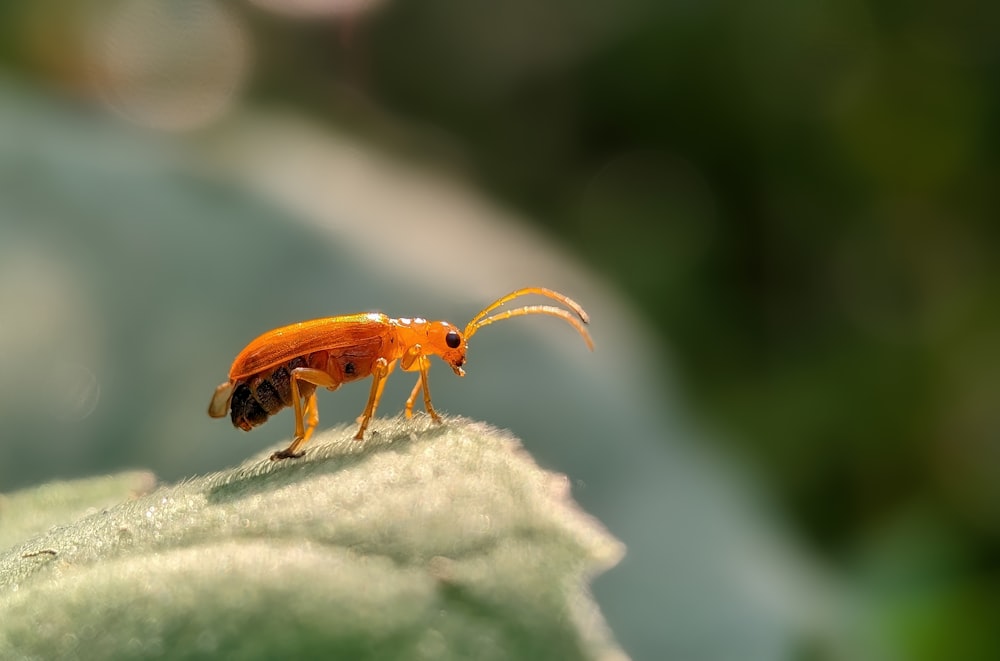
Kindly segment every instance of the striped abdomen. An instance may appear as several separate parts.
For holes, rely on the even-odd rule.
[[[269,416],[275,414],[283,408],[293,405],[290,370],[308,365],[305,357],[297,357],[267,373],[258,374],[239,381],[235,384],[230,405],[231,418],[233,425],[247,431],[266,422]],[[299,395],[306,398],[315,391],[315,385],[299,382]]]

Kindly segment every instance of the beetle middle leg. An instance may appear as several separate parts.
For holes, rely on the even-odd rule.
[[[386,380],[396,364],[395,360],[389,362],[383,357],[379,357],[374,363],[371,372],[373,380],[368,401],[361,417],[359,429],[355,436],[355,440],[362,440],[371,419],[374,415],[384,389]]]
[[[418,379],[406,401],[404,410],[406,419],[412,418],[412,414],[417,394],[422,389],[423,383],[423,375],[421,374]]]
[[[301,381],[333,390],[339,387],[340,383],[335,381],[329,374],[317,369],[305,367],[291,369],[289,380],[292,396],[295,420],[295,435],[292,442],[286,449],[274,452],[270,457],[272,461],[289,458],[299,458],[305,453],[298,449],[308,441],[319,421],[315,390],[308,396],[303,407],[303,398],[300,393],[298,382]]]

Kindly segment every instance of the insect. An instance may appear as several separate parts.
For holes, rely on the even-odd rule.
[[[289,405],[294,408],[295,436],[288,447],[271,455],[271,460],[301,457],[303,453],[300,449],[309,439],[318,423],[316,388],[335,390],[345,383],[372,376],[372,382],[366,406],[358,419],[360,424],[354,439],[361,440],[375,413],[387,379],[398,363],[404,371],[419,372],[417,381],[405,403],[405,416],[411,418],[417,394],[422,392],[425,409],[434,422],[442,421],[432,405],[428,382],[430,356],[437,355],[459,376],[463,376],[468,341],[480,328],[502,320],[525,315],[544,314],[563,319],[577,330],[592,351],[593,342],[585,326],[590,319],[582,307],[565,295],[541,286],[519,289],[497,299],[474,316],[462,331],[447,321],[429,321],[422,318],[391,318],[381,313],[363,313],[323,318],[289,325],[268,332],[255,339],[238,354],[230,368],[229,379],[217,387],[209,404],[208,413],[213,418],[224,417],[229,411],[233,425],[246,431],[263,424],[272,415]],[[531,305],[490,313],[513,300],[529,294],[541,295],[564,305],[567,309],[550,305]]]

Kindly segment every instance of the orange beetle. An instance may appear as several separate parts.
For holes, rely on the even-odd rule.
[[[436,355],[451,366],[456,375],[463,376],[468,339],[484,326],[513,317],[534,314],[546,314],[564,319],[578,331],[592,351],[593,342],[584,325],[590,322],[588,315],[576,302],[560,293],[541,287],[522,288],[498,299],[479,312],[460,333],[457,327],[447,321],[430,321],[420,318],[391,318],[379,313],[363,313],[325,318],[293,324],[270,331],[253,340],[234,360],[227,381],[217,387],[209,405],[208,414],[215,418],[224,417],[228,411],[235,426],[247,431],[266,422],[269,416],[288,406],[294,406],[295,436],[287,448],[271,455],[272,460],[301,457],[303,453],[298,449],[307,442],[319,422],[315,391],[318,386],[334,391],[343,383],[373,376],[371,388],[355,439],[361,440],[376,411],[387,378],[399,361],[403,370],[419,372],[418,379],[405,404],[406,418],[411,417],[417,393],[422,391],[426,411],[436,423],[441,419],[432,406],[428,384],[429,356]],[[489,314],[509,301],[528,294],[542,295],[565,305],[570,310],[548,305],[531,305]]]

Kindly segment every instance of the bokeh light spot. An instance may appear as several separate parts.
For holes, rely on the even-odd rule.
[[[235,15],[211,0],[132,1],[121,4],[110,14],[99,17],[88,42],[91,61],[101,96],[112,110],[139,124],[151,128],[176,131],[199,128],[218,119],[231,109],[247,77],[250,61],[250,47],[246,31]]]
[[[57,367],[53,370],[51,395],[52,409],[53,414],[57,419],[67,421],[79,421],[85,419],[96,409],[100,396],[100,388],[96,376],[88,369],[80,364],[69,363]]]
[[[250,0],[255,4],[265,9],[279,13],[296,16],[353,16],[367,12],[381,4],[380,0]]]

